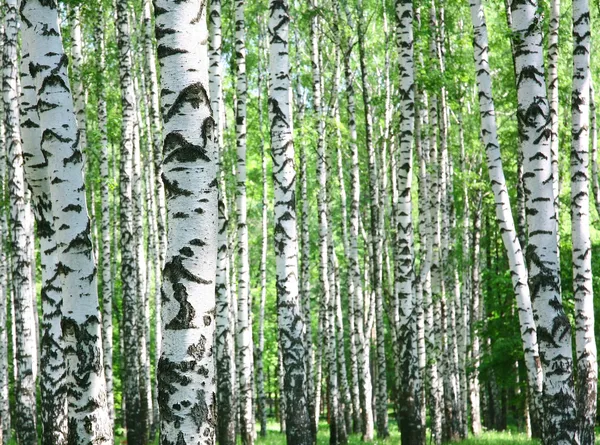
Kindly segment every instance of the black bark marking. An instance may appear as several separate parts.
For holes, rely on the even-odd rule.
[[[179,113],[185,104],[190,104],[194,109],[198,109],[203,105],[210,108],[210,99],[202,83],[198,82],[188,86],[182,90],[180,92],[166,114],[164,119],[166,124],[173,116]]]
[[[165,157],[163,162],[165,165],[175,160],[184,163],[194,162],[200,160],[207,162],[211,162],[205,149],[206,143],[202,146],[193,144],[189,142],[178,132],[172,132],[165,136],[164,145],[164,152],[168,153]]]

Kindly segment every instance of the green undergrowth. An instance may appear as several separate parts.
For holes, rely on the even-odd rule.
[[[529,439],[523,434],[511,432],[499,432],[491,431],[489,432],[484,432],[480,437],[468,439],[457,443],[464,445],[507,445],[511,444],[524,445],[539,445],[538,441]],[[267,425],[267,436],[263,438],[259,436],[256,442],[257,445],[286,445],[285,439],[285,435],[279,432],[279,424],[270,420]],[[371,443],[375,445],[400,445],[400,435],[395,422],[390,422],[390,436],[386,439],[379,439],[376,437]],[[329,445],[329,429],[326,421],[321,421],[319,425],[318,445]],[[360,435],[354,434],[349,436],[348,445],[361,445],[366,444],[362,440]],[[428,434],[427,444],[430,443]],[[600,440],[596,442],[600,445]]]

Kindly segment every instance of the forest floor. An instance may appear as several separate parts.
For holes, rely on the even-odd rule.
[[[481,437],[468,439],[459,443],[462,445],[508,445],[512,444],[527,445],[538,445],[538,441],[527,439],[526,434],[507,432],[484,432]],[[270,418],[267,427],[267,436],[263,438],[259,436],[255,445],[285,445],[285,435],[279,432],[279,424]],[[390,421],[390,437],[384,440],[375,438],[372,445],[398,445],[400,442],[400,435],[395,423]],[[318,445],[329,445],[329,430],[326,421],[321,421],[319,426]],[[360,435],[351,435],[348,441],[348,445],[363,445],[365,444],[361,439]],[[258,430],[261,427],[257,426]]]

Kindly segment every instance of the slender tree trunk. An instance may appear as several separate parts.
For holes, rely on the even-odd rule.
[[[551,131],[550,140],[551,164],[553,192],[554,202],[553,200],[557,229],[556,229],[557,243],[560,249],[559,217],[559,208],[560,204],[559,197],[560,192],[559,163],[559,113],[559,78],[558,74],[559,50],[560,0],[550,0],[550,17],[547,54],[548,52],[548,97],[550,108],[550,127]]]
[[[260,293],[259,316],[258,345],[256,353],[257,357],[257,396],[259,419],[261,427],[260,432],[261,437],[266,437],[267,431],[267,419],[265,389],[264,364],[265,332],[265,312],[267,288],[267,264],[268,236],[268,193],[267,160],[265,148],[266,143],[264,139],[263,128],[264,123],[263,100],[263,88],[262,77],[260,73],[264,72],[265,67],[263,64],[264,49],[263,44],[265,38],[263,34],[263,22],[262,14],[260,18],[259,51],[258,99],[259,115],[260,149],[261,159],[262,194],[261,199],[261,251],[260,274]],[[308,368],[306,373],[310,375]],[[306,357],[310,357],[309,353]]]
[[[481,231],[482,201],[481,192],[479,192],[477,198],[473,215],[472,242],[473,256],[472,254],[471,283],[471,300],[470,304],[471,320],[471,364],[472,370],[469,376],[469,395],[471,407],[471,430],[474,436],[479,436],[482,432],[480,405],[480,387],[479,374],[481,342],[480,334],[481,312],[480,307],[481,303],[480,280],[480,249]]]
[[[235,385],[235,378],[233,326],[231,322],[231,301],[229,278],[229,259],[227,233],[229,215],[228,214],[224,174],[222,162],[223,150],[222,87],[221,78],[222,73],[221,56],[221,0],[211,0],[209,7],[209,18],[208,22],[209,36],[209,82],[211,102],[215,124],[215,138],[217,142],[220,154],[218,231],[217,238],[218,247],[216,281],[216,332],[217,400],[217,439],[220,444],[227,445],[234,445],[236,440]]]
[[[67,361],[67,393],[69,397],[69,442],[75,444],[93,443],[102,444],[112,442],[104,373],[100,318],[96,279],[96,271],[90,235],[90,221],[87,215],[84,184],[81,173],[84,166],[80,147],[74,143],[78,137],[76,118],[73,112],[73,100],[69,87],[67,67],[63,62],[66,57],[63,49],[56,5],[32,1],[22,1],[21,8],[23,22],[32,27],[35,32],[27,43],[31,55],[30,72],[34,79],[39,103],[46,106],[39,108],[42,152],[51,153],[48,157],[48,175],[51,185],[50,191],[55,224],[62,229],[56,233],[58,270],[61,275],[61,285],[63,296],[63,316],[61,324]]]
[[[16,373],[15,386],[15,413],[14,424],[18,444],[37,444],[36,417],[36,337],[32,291],[34,284],[31,279],[27,237],[26,204],[26,186],[24,178],[23,153],[19,123],[20,116],[19,103],[17,38],[18,26],[17,3],[9,0],[6,4],[6,33],[3,51],[3,88],[4,122],[6,133],[8,164],[8,188],[10,232],[12,248],[11,280],[13,284],[14,300],[14,312],[12,312],[12,322],[16,327],[15,360],[13,364]]]
[[[344,444],[347,440],[340,407],[339,380],[337,361],[337,347],[335,339],[335,285],[333,277],[333,272],[330,262],[328,245],[329,225],[328,217],[326,152],[325,143],[325,117],[322,107],[321,78],[319,48],[319,27],[316,1],[312,0],[311,5],[312,13],[311,28],[311,52],[313,87],[313,102],[318,131],[317,138],[317,163],[318,193],[317,197],[319,237],[319,278],[321,286],[321,311],[324,315],[324,327],[323,331],[325,351],[324,353],[328,368],[328,395],[330,440],[331,444]]]
[[[534,320],[527,272],[523,253],[514,224],[503,169],[496,124],[489,62],[488,57],[488,39],[483,6],[480,0],[471,0],[471,14],[475,36],[474,40],[475,60],[479,93],[479,101],[483,141],[486,149],[488,170],[496,203],[496,216],[501,232],[504,245],[507,251],[519,316],[521,335],[529,384],[531,406],[536,418],[541,418],[543,378],[537,341],[536,325]]]
[[[112,276],[111,259],[116,253],[111,248],[110,218],[109,169],[107,126],[108,124],[107,107],[104,87],[105,53],[105,37],[104,32],[105,16],[102,8],[98,16],[98,23],[94,30],[97,44],[96,54],[98,66],[98,125],[100,133],[100,141],[101,145],[100,156],[101,194],[101,224],[102,256],[101,263],[102,283],[101,287],[102,303],[102,333],[104,361],[104,369],[106,381],[108,407],[111,424],[114,424],[114,414],[113,374],[112,361],[113,354],[112,339],[113,335],[112,312],[112,280],[117,277]]]
[[[215,361],[212,352],[215,330],[215,290],[217,246],[218,181],[218,152],[214,134],[214,123],[208,91],[208,30],[206,26],[206,4],[199,1],[180,3],[160,0],[155,3],[159,63],[161,69],[162,111],[164,126],[163,149],[164,153],[163,176],[167,199],[169,230],[165,265],[163,270],[162,349],[157,371],[159,387],[158,396],[161,420],[161,443],[166,444],[198,442],[200,436],[205,443],[214,443],[216,438],[216,388]]]
[[[353,77],[350,66],[350,54],[349,49],[344,56],[344,74],[346,82],[346,87],[348,122],[350,133],[350,144],[352,164],[351,171],[351,196],[349,242],[349,255],[350,273],[354,291],[353,300],[353,315],[355,330],[354,336],[356,342],[358,369],[358,376],[360,396],[361,421],[363,441],[373,441],[373,415],[371,403],[372,397],[372,389],[371,374],[369,364],[369,354],[364,326],[364,298],[358,249],[359,227],[360,185],[359,159],[358,152],[354,86]]]
[[[244,16],[245,0],[235,0],[235,7],[236,101],[236,158],[237,162],[236,175],[237,181],[236,196],[238,265],[237,275],[238,304],[236,330],[236,338],[239,362],[238,373],[239,397],[241,422],[240,431],[243,445],[252,445],[254,441],[253,434],[254,429],[252,412],[253,406],[253,381],[252,376],[253,356],[252,325],[250,320],[249,307],[249,293],[250,279],[248,253],[248,230],[246,222],[247,207],[246,192],[246,101],[247,93],[245,31],[245,20]]]
[[[531,286],[531,294],[539,339],[540,358],[544,372],[544,418],[543,441],[558,444],[578,442],[571,342],[571,327],[562,306],[560,287],[560,266],[558,260],[557,230],[553,184],[546,181],[552,174],[550,138],[551,134],[547,131],[547,117],[550,113],[545,87],[541,31],[536,25],[538,20],[537,1],[525,4],[512,2],[513,31],[516,36],[516,67],[518,83],[518,118],[520,122],[520,138],[523,143],[524,161],[524,176],[528,225],[527,261]],[[551,371],[559,368],[564,372],[558,373]]]
[[[124,425],[127,431],[127,441],[132,445],[140,445],[145,442],[145,427],[142,415],[142,403],[140,391],[140,370],[138,336],[142,335],[141,323],[137,316],[137,278],[136,249],[133,214],[135,205],[133,201],[134,177],[133,173],[135,134],[135,106],[136,99],[133,80],[133,73],[128,6],[126,0],[118,0],[116,4],[117,8],[117,35],[119,54],[119,68],[121,85],[122,122],[120,158],[120,227],[122,306],[122,323],[121,327],[123,335],[122,368],[123,395],[126,399],[125,420]]]
[[[288,443],[303,445],[312,443],[306,390],[307,380],[305,365],[307,350],[304,341],[297,341],[304,336],[305,329],[298,292],[298,248],[295,201],[295,174],[290,80],[288,43],[289,33],[289,8],[287,0],[270,0],[269,6],[270,14],[269,22],[270,50],[269,116],[271,124],[271,144],[273,163],[274,191],[276,278],[279,329],[284,373],[284,392],[282,396],[286,398],[286,434]]]
[[[398,263],[395,290],[399,304],[398,338],[393,340],[400,344],[399,357],[401,376],[400,396],[401,440],[404,445],[425,443],[425,431],[421,430],[420,407],[420,400],[418,396],[418,387],[420,383],[420,372],[418,360],[415,297],[413,285],[413,239],[411,190],[412,186],[412,148],[414,136],[414,112],[415,108],[414,93],[413,16],[413,6],[412,1],[397,0],[395,4],[397,25],[396,30],[398,45],[400,88],[400,132],[397,176],[398,192],[398,199],[394,218],[397,232],[396,262]]]
[[[367,76],[365,38],[366,29],[364,15],[362,8],[362,0],[358,0],[357,5],[358,16],[357,29],[363,104],[365,109],[364,115],[365,119],[365,135],[368,154],[369,183],[370,195],[371,238],[373,253],[372,282],[375,299],[376,347],[377,367],[377,417],[376,421],[377,433],[380,438],[385,438],[389,435],[388,426],[387,401],[387,377],[385,353],[385,340],[382,287],[382,242],[380,230],[381,209],[379,207],[380,194],[376,154],[372,139],[372,117],[371,101]]]
[[[9,338],[8,331],[9,327],[8,320],[8,307],[10,303],[8,284],[8,241],[7,218],[5,206],[3,204],[0,208],[0,333],[0,441],[1,445],[7,445],[11,439],[11,418],[9,398],[9,355],[8,344]],[[0,161],[0,197],[5,203],[7,178],[7,161],[5,122],[5,114],[4,107],[0,106]],[[0,14],[0,54],[3,54],[5,43],[5,24],[4,17],[6,9],[4,7]]]
[[[594,317],[591,246],[590,238],[589,164],[590,87],[591,83],[590,60],[590,13],[588,0],[575,0],[573,4],[573,79],[572,114],[571,186],[572,249],[573,269],[573,282],[575,305],[576,344],[578,385],[576,394],[580,433],[580,443],[585,444],[593,444],[595,440],[594,428],[596,415],[597,375],[596,344],[594,334]]]

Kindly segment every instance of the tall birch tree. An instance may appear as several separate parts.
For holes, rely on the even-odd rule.
[[[580,443],[586,444],[595,442],[595,425],[597,398],[597,353],[594,332],[594,314],[592,268],[592,249],[590,235],[589,161],[590,89],[591,83],[590,60],[591,37],[590,32],[590,13],[588,0],[575,0],[573,4],[573,42],[572,129],[571,162],[571,195],[573,286],[575,305],[575,323],[576,335],[575,339],[577,360],[577,406],[579,422]]]
[[[271,124],[271,146],[273,163],[275,236],[276,280],[279,331],[284,371],[284,395],[286,402],[286,436],[288,442],[300,445],[313,443],[310,430],[306,386],[307,380],[305,365],[306,346],[304,342],[304,323],[299,299],[298,284],[298,246],[295,201],[295,181],[296,173],[294,159],[292,103],[288,39],[290,18],[288,0],[270,0],[269,5],[270,15],[268,25],[270,39],[269,62],[269,117]]]
[[[75,444],[95,443],[102,444],[112,442],[113,436],[109,420],[102,350],[101,328],[95,266],[82,172],[84,167],[82,152],[79,147],[78,133],[61,36],[56,3],[25,0],[21,4],[21,12],[24,23],[30,24],[35,32],[30,41],[25,42],[30,52],[30,71],[36,87],[40,123],[42,152],[51,154],[48,158],[48,175],[50,179],[52,203],[55,226],[59,228],[56,235],[58,264],[57,269],[61,276],[60,284],[63,295],[63,315],[61,324],[67,362],[67,384],[69,424],[69,442]]]
[[[547,118],[550,112],[546,91],[540,18],[537,1],[527,2],[513,0],[511,4],[513,23],[512,30],[515,36],[515,54],[518,106],[517,115],[520,126],[519,133],[524,155],[524,179],[528,229],[528,243],[526,255],[529,272],[530,288],[539,341],[540,357],[544,373],[544,416],[543,441],[556,444],[578,443],[578,439],[571,344],[571,327],[562,305],[560,286],[560,270],[556,232],[557,228],[554,204],[555,199],[552,181],[548,181],[552,174],[550,139],[552,134],[547,128]],[[552,372],[558,368],[562,372]]]
[[[167,197],[166,205],[169,228],[165,266],[163,270],[162,349],[157,369],[159,389],[161,444],[215,443],[216,411],[216,380],[213,348],[215,329],[215,291],[217,247],[218,179],[218,152],[214,137],[214,125],[208,91],[208,36],[206,3],[198,1],[180,2],[165,0],[155,1],[157,51],[161,72],[164,164],[163,178]]]

